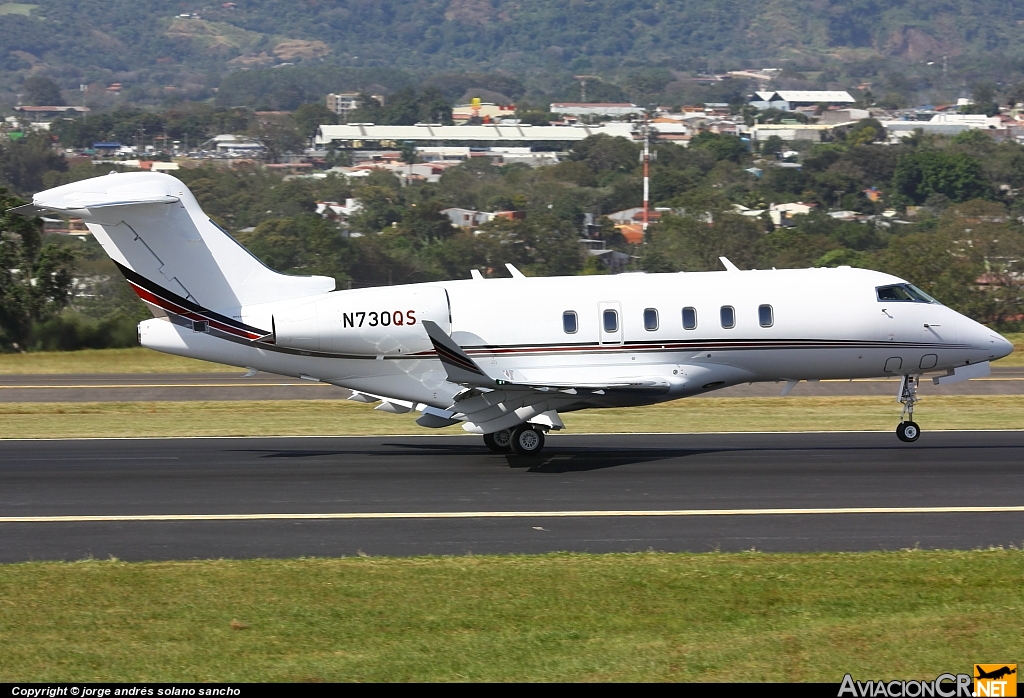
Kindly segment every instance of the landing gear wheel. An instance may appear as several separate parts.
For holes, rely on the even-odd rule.
[[[492,451],[498,453],[510,451],[511,446],[512,430],[507,429],[496,432],[483,435],[484,444]]]
[[[545,441],[544,431],[527,424],[525,424],[513,429],[511,436],[511,448],[517,454],[523,456],[530,456],[538,454],[543,448]]]
[[[900,422],[896,429],[896,433],[899,440],[909,443],[917,440],[920,435],[920,427],[913,421],[915,405],[918,401],[917,392],[920,376],[905,375],[901,381],[899,396],[899,400],[903,405],[903,410]]]
[[[904,442],[914,442],[920,437],[920,428],[915,422],[911,421],[900,422],[896,429],[897,437]]]

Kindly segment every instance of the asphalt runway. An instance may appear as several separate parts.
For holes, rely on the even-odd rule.
[[[351,392],[328,384],[262,373],[249,377],[239,372],[179,374],[0,375],[0,402],[78,402],[227,400],[345,399]],[[1024,367],[1006,367],[994,366],[990,377],[937,387],[927,378],[922,382],[921,395],[1024,394]],[[792,396],[868,395],[895,395],[899,386],[899,378],[845,381],[802,382],[791,391]],[[739,385],[710,393],[709,397],[758,397],[779,395],[785,384],[759,383],[751,385]]]
[[[917,547],[967,549],[1024,544],[1024,431],[924,433],[916,444],[903,444],[889,433],[608,435],[552,435],[543,455],[535,460],[489,453],[477,437],[420,437],[31,440],[0,441],[0,562],[97,558],[140,560],[315,556],[519,553],[554,551],[824,551],[888,550]]]

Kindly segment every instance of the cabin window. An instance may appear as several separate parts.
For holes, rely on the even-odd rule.
[[[735,325],[735,312],[733,306],[722,306],[720,312],[721,324],[722,328],[729,329],[733,328]]]
[[[618,331],[618,322],[617,311],[612,309],[608,309],[603,311],[603,321],[604,331],[608,333],[614,333]]]
[[[652,308],[644,309],[644,328],[648,331],[656,331],[659,326],[658,310]]]
[[[565,311],[563,314],[563,329],[565,333],[574,334],[578,332],[578,321],[576,312],[572,311]]]
[[[936,300],[927,294],[911,284],[893,284],[895,285],[884,286],[876,288],[877,297],[879,302],[917,302],[939,304]]]
[[[686,307],[682,309],[682,320],[684,329],[689,330],[697,329],[697,316],[696,309],[692,307]]]
[[[773,310],[771,305],[759,305],[758,311],[759,323],[761,327],[771,327],[773,324]]]

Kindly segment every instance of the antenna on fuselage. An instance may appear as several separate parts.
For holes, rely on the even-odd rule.
[[[726,270],[731,272],[736,271],[740,271],[740,269],[735,265],[727,258],[723,256],[718,257]]]

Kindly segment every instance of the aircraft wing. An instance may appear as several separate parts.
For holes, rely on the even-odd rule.
[[[570,383],[518,381],[494,378],[488,375],[463,349],[432,321],[424,320],[423,324],[438,356],[447,373],[449,382],[470,387],[497,389],[510,392],[523,391],[556,392],[575,395],[582,391],[599,394],[611,390],[618,391],[627,390],[648,391],[652,389],[661,389],[668,390],[669,385],[666,380],[658,378],[642,378],[604,382],[574,382]]]
[[[429,320],[423,320],[422,324],[426,330],[439,359],[444,367],[450,382],[466,386],[494,388],[498,386],[498,381],[488,376],[462,348],[456,343],[435,323]]]

